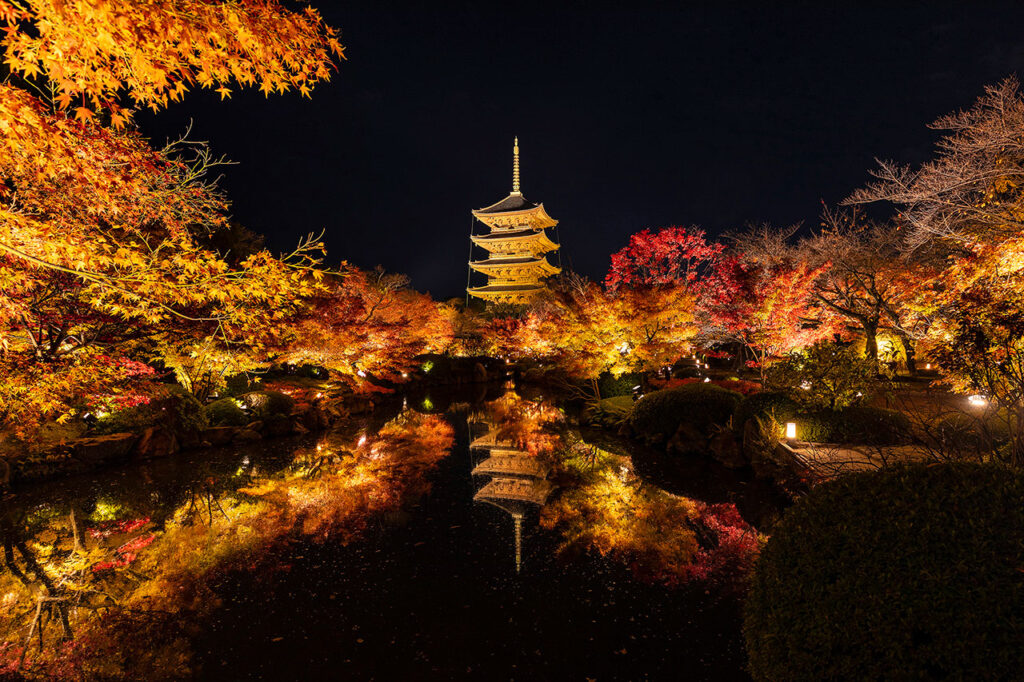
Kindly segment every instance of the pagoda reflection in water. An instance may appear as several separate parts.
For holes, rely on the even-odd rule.
[[[487,503],[508,513],[514,520],[516,573],[520,573],[522,561],[522,523],[527,511],[544,505],[554,486],[547,479],[551,467],[535,455],[521,449],[511,440],[500,437],[498,429],[488,422],[470,422],[471,434],[476,426],[484,426],[489,430],[472,441],[470,446],[471,454],[480,454],[483,458],[472,468],[472,475],[490,478],[474,495],[474,501]]]

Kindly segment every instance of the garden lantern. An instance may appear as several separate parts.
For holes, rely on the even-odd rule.
[[[793,422],[787,422],[785,425],[785,436],[787,440],[796,440],[796,424]]]

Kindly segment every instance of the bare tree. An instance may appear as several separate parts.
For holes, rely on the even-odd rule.
[[[907,224],[907,245],[916,249],[935,239],[943,240],[950,249],[965,250],[977,241],[986,237],[1015,235],[1024,229],[1024,214],[1018,210],[1024,178],[1024,104],[1017,79],[1010,77],[996,85],[986,87],[985,93],[970,109],[943,116],[930,125],[931,129],[949,132],[939,141],[937,157],[914,170],[891,161],[879,161],[879,167],[871,172],[876,181],[852,194],[844,203],[848,205],[887,201],[899,206],[901,219]]]

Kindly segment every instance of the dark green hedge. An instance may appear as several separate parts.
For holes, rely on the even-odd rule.
[[[802,411],[798,404],[782,392],[761,392],[745,398],[736,409],[733,424],[738,433],[743,433],[743,427],[750,419],[757,418],[765,419],[771,414],[780,423],[791,421],[797,422],[797,437],[801,440],[815,442],[846,442],[882,445],[902,443],[910,439],[911,431],[910,422],[904,414],[896,411],[870,407],[849,407],[840,411],[824,411],[810,412]]]
[[[820,486],[786,512],[757,561],[746,606],[744,630],[751,672],[756,680],[1021,680],[1024,657],[1024,476],[992,465],[948,464],[911,466],[851,475]]]
[[[233,398],[223,398],[206,405],[204,408],[208,420],[211,426],[242,426],[247,424],[253,420],[241,409]]]
[[[630,426],[641,436],[649,440],[664,440],[672,437],[682,423],[686,423],[706,435],[710,433],[712,425],[727,426],[743,395],[709,383],[696,383],[646,394],[635,403],[630,418]]]
[[[849,407],[839,412],[825,411],[796,415],[797,437],[801,440],[816,442],[839,443],[862,443],[880,445],[898,444],[908,441],[911,435],[911,426],[907,417],[901,412],[879,408],[867,407]]]
[[[799,411],[799,406],[783,392],[761,392],[749,396],[743,399],[736,410],[733,421],[734,428],[741,434],[747,421],[753,418],[765,419],[773,415],[775,419],[781,423],[794,420]]]
[[[642,375],[638,373],[627,372],[616,378],[610,372],[603,372],[598,379],[598,388],[601,399],[621,396],[632,396],[634,387],[640,385],[642,381]]]

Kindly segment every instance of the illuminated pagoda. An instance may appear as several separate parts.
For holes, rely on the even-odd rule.
[[[474,217],[490,229],[486,234],[471,235],[472,243],[488,252],[485,259],[469,261],[470,269],[488,276],[485,286],[467,287],[468,294],[491,303],[518,305],[528,304],[547,288],[542,278],[560,273],[561,269],[550,263],[544,254],[557,251],[560,246],[547,236],[546,229],[556,227],[557,222],[546,213],[543,204],[535,204],[527,201],[520,191],[519,156],[518,138],[514,142],[513,187],[508,197],[490,206],[472,211]]]
[[[475,493],[474,500],[492,505],[508,513],[514,521],[515,559],[517,573],[521,570],[522,556],[522,522],[529,508],[543,506],[554,487],[547,479],[550,467],[537,457],[516,447],[511,441],[497,438],[497,431],[493,429],[471,442],[471,451],[484,451],[487,457],[473,467],[472,474],[491,477],[489,481]]]

